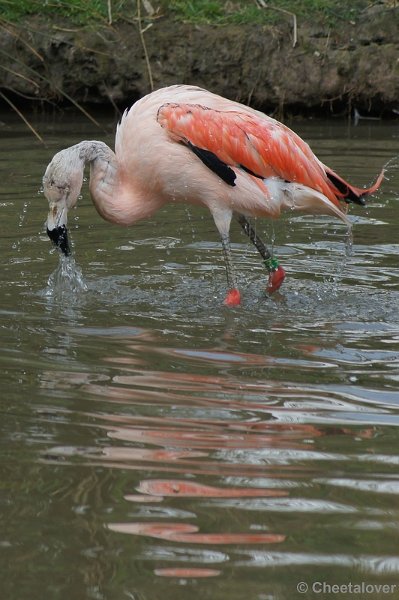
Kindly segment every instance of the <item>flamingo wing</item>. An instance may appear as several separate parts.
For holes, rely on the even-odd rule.
[[[317,159],[307,143],[286,126],[267,116],[260,117],[256,114],[236,109],[222,111],[197,104],[181,103],[165,103],[158,109],[157,120],[173,139],[185,144],[200,157],[203,162],[230,185],[234,185],[235,177],[234,169],[241,168],[250,176],[262,179],[277,177],[286,181],[301,184],[321,193],[339,208],[339,200],[364,204],[364,197],[374,192],[380,187],[384,174],[383,170],[374,184],[369,189],[358,188],[350,184]]]
[[[234,110],[228,111],[221,111],[194,104],[184,104],[168,103],[162,105],[158,111],[157,119],[161,126],[166,129],[172,138],[185,144],[198,155],[207,166],[216,172],[230,185],[234,185],[235,176],[234,169],[240,168],[247,172],[249,176],[265,179],[269,177],[278,177],[286,181],[299,183],[321,192],[339,207],[338,197],[345,197],[343,193],[330,181],[324,167],[304,141],[289,128],[271,118],[261,118],[254,114]]]

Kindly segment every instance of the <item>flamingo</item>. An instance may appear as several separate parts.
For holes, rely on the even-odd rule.
[[[165,204],[182,202],[208,207],[220,236],[226,264],[227,292],[224,303],[231,306],[240,304],[241,298],[231,254],[229,232],[233,215],[259,252],[269,272],[268,289],[270,293],[279,288],[285,278],[285,272],[252,227],[248,217],[279,217],[282,209],[334,216],[349,224],[344,202],[365,205],[364,198],[378,189],[383,179],[383,170],[372,186],[366,189],[357,188],[347,182],[317,158],[306,142],[285,125],[258,111],[195,86],[173,85],[153,92],[143,97],[124,113],[117,127],[114,152],[102,141],[83,141],[56,153],[48,165],[43,178],[43,191],[49,203],[46,233],[63,254],[70,254],[67,226],[67,213],[76,204],[81,190],[85,165],[90,164],[90,193],[96,209],[105,220],[124,226],[129,226],[140,220],[151,216]]]

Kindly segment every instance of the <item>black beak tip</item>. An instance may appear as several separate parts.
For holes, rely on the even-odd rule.
[[[56,247],[60,249],[60,250],[65,256],[69,256],[71,253],[68,236],[67,228],[63,225],[50,230],[47,227],[47,234],[50,239]]]

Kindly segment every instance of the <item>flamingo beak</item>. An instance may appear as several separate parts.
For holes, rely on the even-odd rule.
[[[71,252],[68,235],[67,225],[67,209],[65,205],[59,206],[59,202],[58,203],[50,204],[50,208],[46,225],[47,235],[53,243],[65,256],[69,256]]]
[[[61,226],[55,228],[51,230],[47,227],[47,234],[55,246],[58,247],[65,256],[69,256],[71,253],[69,241],[67,228],[65,226]]]

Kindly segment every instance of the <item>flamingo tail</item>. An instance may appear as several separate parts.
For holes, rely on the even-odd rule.
[[[375,182],[370,188],[359,188],[350,184],[329,168],[325,166],[325,171],[329,181],[335,189],[334,192],[339,200],[344,200],[349,203],[353,202],[360,205],[365,205],[365,198],[379,189],[384,177],[384,170],[382,170]]]

